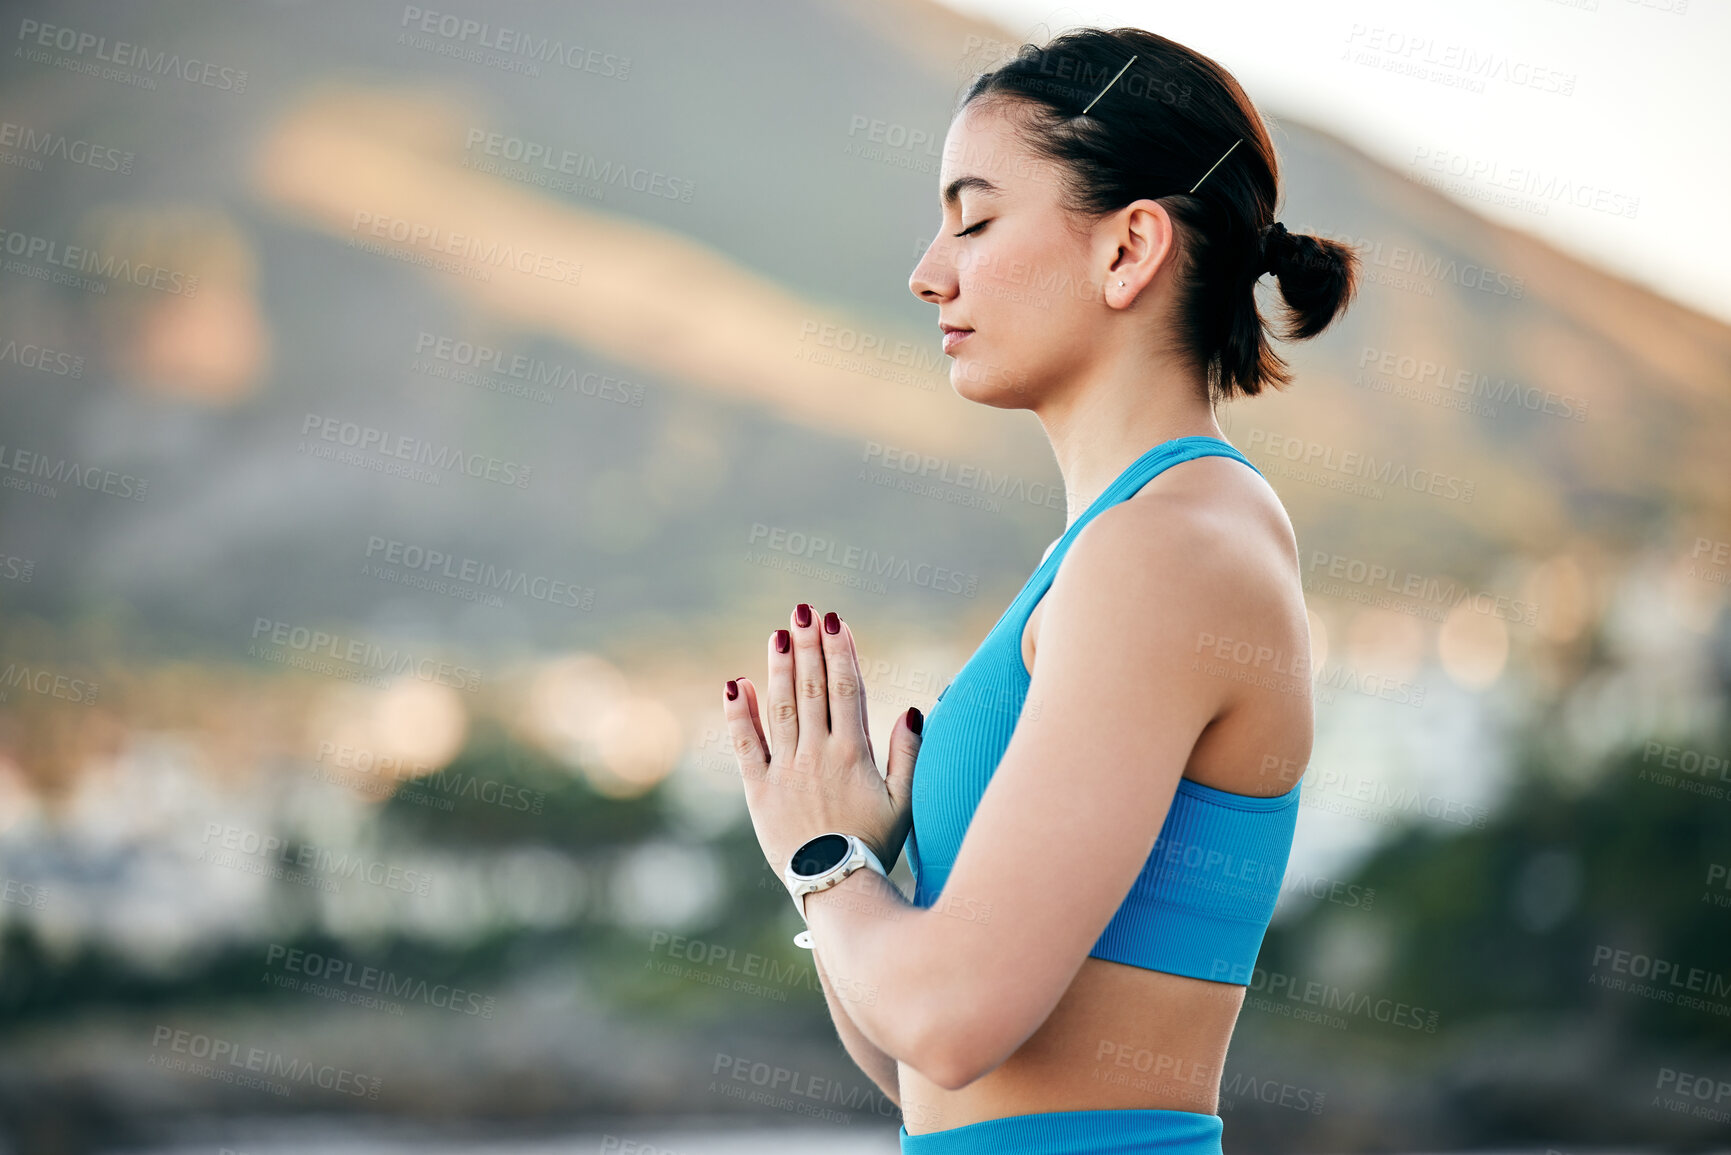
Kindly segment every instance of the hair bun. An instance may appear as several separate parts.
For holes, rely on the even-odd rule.
[[[1262,232],[1262,270],[1276,275],[1280,294],[1287,307],[1287,321],[1279,335],[1286,340],[1305,340],[1321,332],[1344,310],[1355,292],[1357,258],[1352,249],[1342,243],[1308,234],[1293,234],[1277,221]]]
[[[1291,236],[1282,223],[1277,221],[1263,230],[1261,246],[1262,265],[1257,274],[1267,273],[1278,274],[1291,248]]]

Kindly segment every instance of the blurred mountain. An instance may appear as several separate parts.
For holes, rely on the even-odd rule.
[[[980,594],[955,617],[953,596],[911,586],[886,593],[882,618],[975,640],[1063,522],[1062,509],[1013,499],[994,510],[916,498],[857,480],[874,442],[1001,472],[1035,485],[1060,482],[1035,422],[967,404],[949,390],[929,311],[904,282],[936,219],[936,169],[950,109],[969,72],[1012,50],[1018,36],[921,4],[753,4],[717,11],[651,3],[551,13],[495,7],[493,17],[630,60],[625,80],[548,64],[534,77],[439,55],[394,15],[331,4],[189,5],[170,18],[72,3],[59,16],[155,42],[185,43],[249,69],[244,94],[169,87],[129,103],[73,74],[17,64],[6,75],[8,101],[39,129],[120,142],[139,157],[131,175],[3,169],[0,198],[14,229],[178,261],[225,304],[189,313],[186,299],[121,284],[100,295],[7,276],[0,301],[15,333],[59,340],[87,361],[75,381],[0,363],[9,442],[51,458],[128,472],[149,482],[143,501],[82,492],[0,494],[0,548],[39,562],[34,581],[0,591],[9,608],[62,623],[115,614],[138,649],[239,655],[257,618],[436,637],[479,653],[584,644],[657,622],[778,605],[806,585],[763,599],[764,570],[740,563],[755,523],[803,531],[980,575]],[[1368,454],[1395,484],[1362,501],[1271,471],[1306,545],[1477,582],[1506,554],[1542,557],[1586,536],[1610,548],[1731,533],[1721,462],[1731,423],[1731,329],[1496,225],[1275,109],[1289,225],[1357,241],[1367,257],[1361,298],[1333,331],[1288,350],[1300,373],[1293,390],[1232,407],[1229,435],[1263,464],[1276,437],[1332,460]],[[519,596],[500,606],[412,590],[362,571],[395,543],[592,589],[590,612]],[[372,226],[393,220],[502,238],[585,263],[578,286],[502,271],[490,281],[417,267]],[[360,467],[309,457],[343,424],[529,469],[522,487],[445,471],[437,485],[377,472],[398,462],[375,453]],[[876,340],[907,383],[800,358],[827,350],[820,323]],[[528,379],[472,368],[473,385],[431,374],[464,369],[447,350],[466,340],[529,364]],[[585,182],[503,159],[532,147],[622,179]],[[856,153],[879,121],[914,143],[871,160]],[[183,352],[236,332],[225,374]],[[1432,497],[1429,470],[1474,493],[1470,502]]]

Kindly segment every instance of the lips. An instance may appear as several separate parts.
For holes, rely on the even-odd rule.
[[[943,347],[945,352],[949,353],[964,340],[973,333],[972,329],[947,326],[940,326],[943,332]]]

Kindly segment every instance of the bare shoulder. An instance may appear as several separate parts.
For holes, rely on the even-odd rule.
[[[1134,496],[1101,512],[1077,536],[1065,564],[1075,557],[1076,576],[1088,584],[1145,578],[1170,596],[1193,590],[1211,603],[1235,603],[1241,606],[1267,598],[1280,602],[1299,589],[1299,559],[1295,531],[1281,501],[1262,476],[1235,459],[1216,456],[1193,459],[1169,468],[1143,486]]]
[[[1284,507],[1262,477],[1234,459],[1214,457],[1189,460],[1157,476],[1134,496],[1099,513],[1077,536],[1054,580],[1049,621],[1055,652],[1068,635],[1083,643],[1110,679],[1141,688],[1112,699],[1126,709],[1146,709],[1159,702],[1167,728],[1187,734],[1184,774],[1209,786],[1245,794],[1270,794],[1264,768],[1271,752],[1282,766],[1306,766],[1314,733],[1309,678],[1294,676],[1308,668],[1311,641],[1295,534]],[[1059,657],[1058,673],[1084,679],[1080,658]],[[1235,665],[1217,670],[1223,646]],[[1107,693],[1096,678],[1091,693]]]

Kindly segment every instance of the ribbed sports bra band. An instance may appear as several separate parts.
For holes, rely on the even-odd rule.
[[[1245,986],[1273,912],[1290,851],[1300,796],[1299,784],[1279,796],[1251,796],[1228,792],[1180,777],[1152,853],[1089,955],[1148,969]],[[925,908],[945,900],[959,918],[977,914],[966,895],[946,900],[942,892],[974,812],[1017,726],[1031,680],[1021,656],[1021,635],[1035,603],[1048,590],[1070,545],[1087,523],[1173,465],[1202,456],[1228,456],[1256,469],[1238,450],[1220,438],[1190,435],[1158,444],[1138,456],[1065,530],[927,715],[913,789],[913,828],[906,848],[915,879],[914,904]]]

